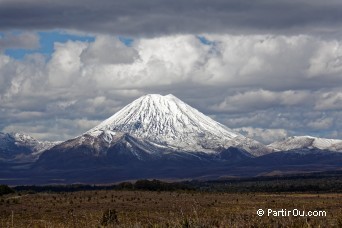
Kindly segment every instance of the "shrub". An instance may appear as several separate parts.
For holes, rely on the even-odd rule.
[[[15,193],[14,192],[11,188],[6,185],[0,185],[0,196],[11,193]]]
[[[115,209],[107,209],[103,214],[101,221],[101,225],[104,226],[106,226],[116,224],[118,223],[118,218],[117,213]]]

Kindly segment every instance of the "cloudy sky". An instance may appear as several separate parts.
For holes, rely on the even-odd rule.
[[[138,97],[148,93],[172,94],[220,122],[237,131],[266,143],[292,135],[311,135],[330,138],[342,138],[342,29],[342,2],[338,0],[319,1],[315,0],[176,0],[172,1],[154,0],[127,0],[123,1],[101,0],[97,1],[85,0],[0,0],[0,132],[25,132],[39,139],[50,140],[62,140],[74,137],[90,129]]]

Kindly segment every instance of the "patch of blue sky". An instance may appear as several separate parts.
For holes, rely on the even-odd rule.
[[[217,41],[213,41],[206,38],[205,36],[201,35],[197,35],[196,38],[204,45],[209,46],[209,53],[213,55],[219,55],[220,53],[220,51],[218,47],[217,46]]]
[[[129,37],[118,36],[118,39],[124,44],[129,47],[131,47],[134,41],[134,39]]]
[[[40,52],[36,50],[20,49],[7,49],[4,51],[5,55],[6,55],[17,60],[19,60],[23,59],[26,55],[35,53]]]
[[[5,54],[15,59],[20,60],[24,58],[27,54],[39,53],[44,55],[48,57],[50,57],[54,50],[54,44],[55,42],[64,43],[70,41],[92,42],[94,42],[96,36],[84,35],[70,34],[66,32],[60,31],[40,31],[42,32],[38,32],[38,34],[40,38],[40,46],[39,48],[34,50],[24,49],[7,49],[5,50]]]
[[[205,36],[198,35],[196,36],[199,41],[203,44],[206,45],[213,45],[216,43],[213,41],[208,40]]]

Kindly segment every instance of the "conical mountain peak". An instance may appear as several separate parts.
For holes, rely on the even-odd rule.
[[[193,150],[201,148],[214,148],[223,147],[230,140],[238,136],[238,134],[207,116],[183,102],[172,94],[164,96],[157,94],[148,94],[137,99],[123,108],[112,116],[94,128],[87,132],[88,134],[97,135],[101,132],[105,131],[122,132],[128,133],[136,137],[146,139],[159,144],[180,148],[184,148]]]
[[[105,132],[106,135],[112,135],[116,132],[122,132],[127,133],[135,137],[172,149],[196,152],[200,151],[205,152],[215,152],[231,146],[245,148],[248,152],[263,150],[265,146],[255,141],[247,138],[233,131],[227,127],[219,123],[190,106],[171,94],[163,96],[158,94],[148,94],[137,99],[123,108],[112,116],[101,123],[97,126],[85,133],[96,137]]]

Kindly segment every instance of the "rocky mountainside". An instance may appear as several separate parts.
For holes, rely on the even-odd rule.
[[[26,162],[33,161],[39,158],[40,155],[46,150],[58,144],[59,142],[40,141],[28,135],[20,133],[0,133],[0,161],[7,162]]]

